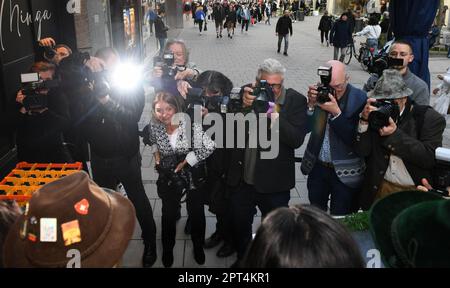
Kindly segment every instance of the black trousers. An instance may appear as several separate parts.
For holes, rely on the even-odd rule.
[[[320,29],[321,33],[321,43],[324,43],[324,36],[325,38],[325,39],[328,43],[329,37],[329,31],[321,30]]]
[[[100,186],[114,190],[119,182],[124,186],[128,197],[135,207],[136,215],[142,229],[142,236],[145,242],[156,248],[156,227],[151,206],[142,182],[141,169],[141,157],[138,151],[136,155],[130,158],[113,158],[107,159],[99,157],[92,153],[91,165],[93,174],[94,181]]]
[[[162,201],[162,211],[161,226],[163,250],[169,251],[173,250],[175,243],[177,217],[182,196],[182,192],[181,189],[175,189],[172,185],[168,186],[167,181],[160,177],[157,182],[158,195]],[[197,189],[195,190],[188,190],[186,197],[187,210],[191,223],[191,237],[194,247],[202,247],[205,239],[205,229],[206,225],[204,209],[204,199],[202,189]]]
[[[290,199],[290,191],[284,191],[273,193],[259,193],[253,185],[242,184],[239,188],[231,193],[231,211],[233,219],[233,241],[238,255],[238,259],[242,259],[252,238],[252,225],[254,216],[256,213],[256,206],[258,206],[261,211],[262,217],[263,218],[274,209],[281,207],[287,207]]]

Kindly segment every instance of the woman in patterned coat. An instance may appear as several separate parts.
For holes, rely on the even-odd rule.
[[[194,257],[197,263],[201,265],[205,263],[205,255],[203,249],[205,234],[205,220],[203,196],[200,189],[201,184],[200,178],[206,178],[206,175],[199,175],[205,159],[211,155],[215,148],[215,143],[203,132],[201,124],[197,123],[190,124],[182,117],[178,117],[183,110],[178,98],[168,93],[158,93],[153,103],[153,118],[149,125],[144,129],[144,143],[155,146],[158,152],[156,159],[156,168],[159,173],[157,184],[157,192],[162,201],[162,234],[163,252],[162,261],[165,267],[170,267],[173,263],[173,248],[175,244],[176,226],[177,216],[182,196],[186,193],[187,210],[192,222],[191,234],[194,250]]]

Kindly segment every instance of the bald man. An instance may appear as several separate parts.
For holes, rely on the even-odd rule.
[[[318,101],[318,85],[310,86],[308,93],[308,131],[311,135],[301,166],[302,174],[309,175],[307,183],[309,200],[314,205],[326,211],[330,208],[331,215],[346,215],[356,210],[356,200],[362,183],[364,170],[364,160],[355,154],[353,148],[358,126],[359,116],[364,107],[367,100],[366,93],[348,83],[349,79],[345,65],[338,61],[334,60],[326,63],[324,67],[331,68],[331,81],[329,85],[332,91],[328,96],[330,101]],[[331,202],[328,208],[328,203],[331,194]]]

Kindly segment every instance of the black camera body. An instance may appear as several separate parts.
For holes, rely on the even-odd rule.
[[[383,71],[387,69],[391,69],[394,67],[399,67],[403,66],[403,59],[398,59],[388,56],[388,54],[382,54],[380,55],[375,57],[374,62],[373,60],[373,65],[368,66],[368,72],[372,74],[377,74],[380,78],[383,74]]]
[[[182,177],[180,173],[176,173],[174,168],[164,168],[160,165],[156,165],[155,167],[158,173],[160,178],[157,180],[163,182],[169,187],[181,192],[188,188],[188,184],[186,180]]]
[[[260,80],[256,87],[253,88],[253,92],[252,95],[256,97],[256,98],[253,103],[253,110],[256,114],[265,113],[269,110],[270,106],[269,102],[275,102],[275,96],[271,86],[268,84],[266,80]]]
[[[205,101],[206,107],[210,112],[217,112],[222,114],[231,113],[238,113],[242,111],[242,88],[238,87],[231,90],[230,95],[205,97]]]
[[[177,73],[178,69],[176,66],[174,68],[175,57],[174,59],[174,54],[170,52],[171,53],[164,53],[161,58],[160,56],[155,57],[154,62],[154,66],[160,66],[163,72],[163,76],[162,77],[174,78]]]
[[[387,100],[377,101],[370,104],[379,110],[373,111],[369,114],[369,120],[368,118],[369,126],[373,130],[377,131],[384,127],[389,126],[389,118],[392,118],[395,123],[400,115],[400,110],[399,106],[395,102]]]
[[[89,74],[88,81],[92,84],[93,92],[93,96],[97,98],[102,98],[110,94],[111,92],[111,86],[109,80],[109,72],[105,70],[102,71]]]
[[[318,94],[316,99],[319,104],[323,104],[327,102],[331,101],[329,94],[334,95],[335,92],[334,89],[329,86],[330,83],[332,78],[332,67],[322,67],[322,66],[318,68],[318,75],[320,76],[321,82],[318,86],[317,89]]]
[[[44,109],[48,107],[48,100],[47,93],[49,89],[59,87],[59,81],[55,80],[50,80],[44,81],[39,79],[39,73],[29,73],[21,75],[22,89],[22,93],[25,97],[23,101],[24,108],[29,111]]]
[[[56,56],[57,52],[54,47],[44,46],[43,45],[44,53],[44,57],[50,60],[54,58]]]

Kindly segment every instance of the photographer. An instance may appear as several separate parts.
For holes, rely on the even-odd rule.
[[[204,189],[210,211],[215,214],[217,219],[216,230],[205,242],[204,248],[209,249],[215,247],[223,241],[223,245],[219,249],[216,254],[219,258],[227,257],[233,254],[234,250],[232,243],[231,215],[229,215],[230,205],[230,199],[229,194],[226,188],[226,180],[229,163],[229,157],[231,150],[223,148],[219,149],[217,147],[214,152],[206,161],[208,174]],[[216,71],[204,71],[198,78],[195,85],[204,90],[204,95],[208,102],[206,106],[208,113],[212,113],[219,114],[225,124],[222,131],[223,135],[222,143],[226,143],[226,128],[225,115],[221,109],[221,103],[223,103],[223,98],[231,94],[233,87],[231,80],[221,73]]]
[[[384,69],[394,69],[399,71],[408,88],[414,92],[408,97],[418,105],[430,105],[430,90],[425,82],[409,70],[408,65],[413,62],[414,58],[413,50],[411,46],[408,42],[401,40],[396,40],[391,46],[388,55],[379,60],[384,62],[379,62],[385,64],[380,67],[377,67],[377,74],[372,74],[367,82],[365,90],[368,91],[372,90],[382,73]],[[400,63],[393,63],[392,59],[398,59],[404,62]]]
[[[71,55],[72,51],[67,45],[61,44],[56,45],[56,43],[54,39],[49,37],[50,38],[46,38],[39,40],[38,45],[38,50],[40,50],[41,51],[37,53],[38,57],[42,56],[45,60],[55,65],[59,65],[60,62],[65,58]]]
[[[180,95],[185,99],[189,88],[192,88],[190,82],[195,81],[200,73],[193,63],[189,63],[189,53],[184,42],[180,40],[169,40],[166,44],[161,59],[156,59],[154,66],[152,84],[155,88],[156,92],[166,92],[175,95]]]
[[[156,165],[159,176],[157,182],[157,192],[162,201],[162,215],[161,220],[163,253],[162,260],[164,267],[171,267],[174,261],[173,250],[175,243],[177,217],[183,194],[186,193],[187,212],[192,220],[191,237],[194,249],[194,258],[198,264],[202,265],[205,261],[205,255],[203,249],[205,234],[205,219],[202,189],[206,175],[206,170],[203,161],[213,153],[216,144],[203,132],[201,124],[193,123],[191,132],[190,124],[184,119],[179,118],[183,111],[181,99],[168,93],[158,93],[153,102],[153,118],[148,126],[144,128],[144,143],[150,145],[156,145],[159,153],[159,160]]]
[[[446,124],[444,118],[428,106],[417,105],[409,98],[413,91],[408,88],[400,73],[392,68],[384,71],[373,92],[369,94],[369,98],[359,120],[358,133],[356,139],[356,152],[362,157],[366,157],[367,163],[367,169],[360,199],[360,204],[363,209],[369,209],[374,201],[396,192],[406,190],[414,190],[416,186],[420,185],[422,178],[431,179],[431,171],[435,163],[434,153],[436,148],[442,146],[442,137]]]
[[[63,132],[69,124],[69,117],[68,106],[65,96],[60,88],[48,88],[50,82],[53,78],[55,74],[55,65],[44,62],[35,62],[31,68],[31,72],[38,73],[40,82],[34,87],[20,90],[17,94],[16,101],[19,105],[19,111],[16,140],[18,156],[18,160],[33,163],[71,163],[72,159],[67,149],[63,143]]]
[[[310,202],[324,211],[328,211],[328,203],[331,194],[330,211],[331,215],[345,215],[355,211],[355,201],[360,189],[363,178],[364,166],[364,160],[356,155],[353,147],[360,113],[366,102],[366,94],[348,83],[349,77],[346,71],[346,66],[337,60],[327,62],[327,66],[318,68],[322,79],[322,84],[318,86],[310,86],[308,93],[308,131],[311,131],[311,136],[301,164],[301,170],[304,175],[309,175],[307,180],[308,194]]]
[[[105,70],[87,74],[94,79],[87,84],[90,89],[90,93],[84,95],[84,109],[81,114],[86,118],[80,126],[86,139],[90,145],[91,157],[91,164],[93,179],[99,186],[115,190],[118,182],[122,183],[129,198],[135,207],[138,220],[142,229],[144,244],[143,267],[151,267],[156,260],[156,228],[152,208],[144,190],[141,173],[141,166],[140,143],[138,133],[138,122],[141,117],[145,103],[144,91],[140,83],[135,87],[129,87],[123,90],[110,80],[112,72],[120,62],[119,54],[112,48],[105,48],[98,51],[96,56],[103,61]]]
[[[290,191],[295,185],[295,150],[301,146],[304,140],[306,129],[306,98],[293,89],[284,87],[285,68],[275,59],[266,59],[259,67],[255,84],[245,86],[243,93],[243,111],[253,110],[255,117],[265,117],[268,123],[267,127],[256,125],[247,125],[257,128],[258,136],[266,132],[272,140],[269,148],[262,148],[261,137],[257,140],[257,148],[252,147],[250,137],[256,133],[255,129],[246,129],[245,149],[235,147],[230,156],[230,163],[227,180],[227,184],[232,189],[231,196],[231,211],[233,219],[234,240],[238,255],[238,260],[241,260],[252,237],[252,228],[253,218],[256,213],[256,205],[261,211],[263,217],[276,208],[281,207],[287,207],[290,199]],[[277,153],[272,160],[261,156],[269,150],[278,148]],[[265,107],[259,107],[262,101],[260,99],[265,94],[274,98],[269,100],[273,105],[266,103]]]

